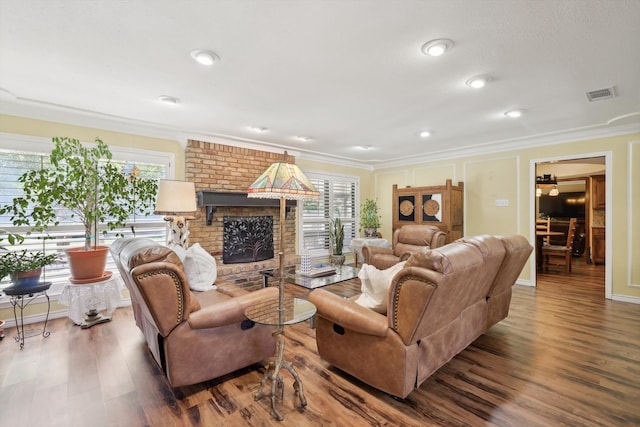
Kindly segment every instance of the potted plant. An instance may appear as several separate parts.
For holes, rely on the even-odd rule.
[[[13,203],[4,208],[15,226],[29,226],[33,232],[46,232],[48,227],[60,224],[59,215],[63,213],[67,214],[73,219],[82,223],[84,227],[84,247],[67,250],[72,279],[86,281],[101,278],[106,265],[107,247],[97,245],[98,223],[106,224],[103,234],[126,225],[129,216],[141,208],[148,206],[156,199],[157,183],[152,180],[143,179],[133,175],[127,176],[112,161],[112,154],[107,145],[97,137],[94,146],[86,147],[78,140],[65,137],[53,137],[54,147],[49,156],[50,167],[30,170],[18,178],[23,187],[24,195],[13,199]],[[143,212],[147,215],[151,212]]]
[[[56,256],[46,257],[43,252],[33,252],[25,250],[19,251],[11,251],[8,247],[0,246],[0,281],[9,275],[14,286],[34,286],[38,284],[40,275],[43,267],[53,262]],[[0,232],[0,242],[7,240],[10,245],[13,246],[21,244],[26,239],[21,234],[13,233],[3,229]],[[0,207],[0,215],[6,214],[6,207]]]
[[[380,215],[378,214],[378,210],[377,201],[372,199],[367,198],[361,206],[360,215],[360,225],[364,232],[364,238],[373,238],[377,237],[377,230],[380,226]]]
[[[14,287],[28,287],[37,286],[40,282],[40,276],[43,267],[53,263],[56,259],[56,254],[46,254],[41,251],[29,251],[25,249],[21,251],[7,252],[0,254],[0,280],[6,276],[10,276],[12,283]]]
[[[332,264],[341,265],[345,262],[345,255],[343,254],[344,236],[344,226],[342,223],[340,218],[336,218],[335,220],[330,220],[329,236],[330,250],[330,261]]]

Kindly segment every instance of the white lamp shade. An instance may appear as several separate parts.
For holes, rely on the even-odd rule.
[[[155,208],[155,214],[174,215],[182,215],[197,212],[197,207],[195,193],[195,184],[191,182],[172,180],[160,180],[158,190]]]

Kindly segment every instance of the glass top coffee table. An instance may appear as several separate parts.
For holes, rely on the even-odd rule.
[[[317,277],[310,277],[300,274],[295,267],[287,267],[285,279],[286,279],[287,283],[292,283],[309,289],[313,289],[337,283],[358,277],[359,269],[350,266],[340,265],[335,265],[335,273]],[[268,287],[268,278],[278,279],[278,269],[271,269],[269,270],[263,270],[261,273],[263,277],[263,287]]]

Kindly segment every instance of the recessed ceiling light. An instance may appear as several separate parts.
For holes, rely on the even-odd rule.
[[[214,52],[207,50],[191,50],[191,56],[194,60],[203,65],[210,66],[220,59]]]
[[[362,146],[358,146],[359,149],[364,150],[368,150],[372,148],[372,146],[370,145],[366,145]]]
[[[422,138],[426,138],[430,136],[431,135],[430,131],[424,130],[420,132],[419,135]]]
[[[524,110],[520,109],[513,109],[515,110],[510,110],[504,113],[505,116],[512,118],[517,118],[521,117],[524,112]]]
[[[311,137],[303,136],[296,136],[295,139],[302,142],[308,142],[312,140],[312,138]]]
[[[263,133],[269,130],[265,127],[254,126],[249,126],[249,130],[250,129],[255,132],[262,133]]]
[[[453,42],[448,39],[436,39],[426,43],[422,46],[422,50],[424,54],[432,56],[440,56],[453,46]]]
[[[181,103],[180,99],[176,97],[166,95],[162,95],[157,98],[157,99],[162,102],[166,104],[172,105],[176,105]]]
[[[479,88],[483,88],[489,80],[489,78],[485,76],[477,76],[472,78],[471,78],[466,81],[466,85],[470,87],[478,89]]]

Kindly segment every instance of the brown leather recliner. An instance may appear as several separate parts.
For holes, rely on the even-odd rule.
[[[194,384],[221,376],[266,359],[274,355],[275,341],[272,336],[273,328],[255,324],[247,320],[244,314],[246,307],[261,300],[278,297],[278,288],[268,288],[249,292],[233,284],[216,282],[218,288],[203,292],[191,292],[181,261],[172,250],[147,238],[125,238],[114,241],[110,250],[130,294],[136,324],[142,332],[153,357],[165,374],[172,387]]]
[[[415,225],[405,225],[395,231],[393,235],[392,248],[385,248],[365,245],[362,249],[364,263],[372,265],[381,270],[388,268],[407,258],[410,254],[432,248],[436,248],[444,245],[446,240],[446,233],[442,231],[436,226],[424,225]]]
[[[382,314],[356,304],[355,299],[346,299],[322,289],[313,290],[308,299],[317,306],[316,339],[319,353],[322,359],[368,384],[392,395],[404,398],[423,383],[429,376],[459,353],[494,324],[507,316],[511,298],[511,289],[531,253],[533,248],[523,236],[489,236],[485,235],[462,239],[442,247],[413,254],[402,269],[392,279],[388,292],[387,315]]]

